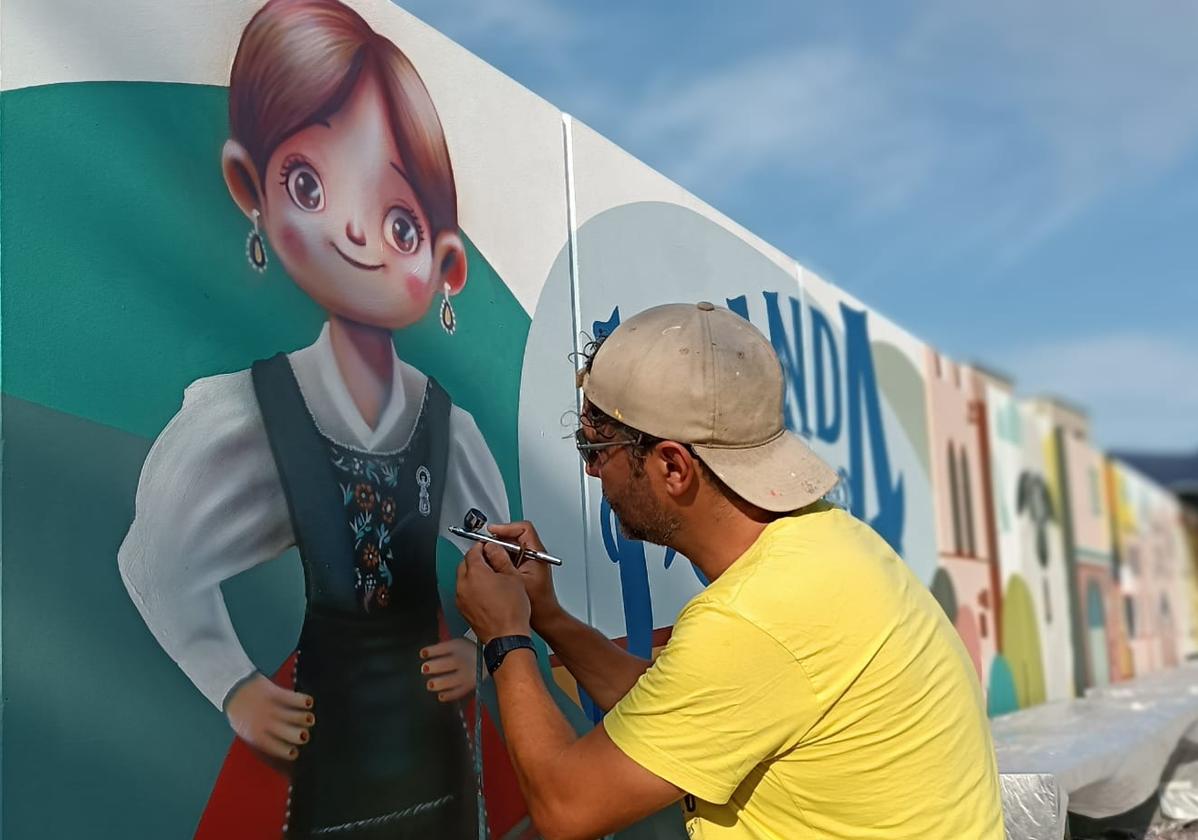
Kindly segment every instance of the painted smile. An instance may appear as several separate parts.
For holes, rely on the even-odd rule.
[[[383,264],[369,264],[360,262],[352,258],[340,250],[340,249],[335,243],[330,241],[330,244],[337,253],[347,262],[355,267],[363,270],[372,271],[383,268]]]

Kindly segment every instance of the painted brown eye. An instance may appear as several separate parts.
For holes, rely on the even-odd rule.
[[[288,171],[286,181],[287,190],[294,203],[303,210],[310,212],[315,212],[323,209],[325,200],[322,183],[314,168],[307,164],[297,164]]]
[[[397,206],[391,208],[384,220],[383,233],[386,240],[390,245],[402,254],[412,254],[416,252],[420,245],[422,234],[419,222],[411,211],[403,207]]]

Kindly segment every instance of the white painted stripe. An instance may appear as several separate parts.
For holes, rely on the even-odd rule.
[[[583,347],[577,229],[577,212],[575,198],[574,164],[572,130],[572,118],[568,113],[562,113],[562,133],[565,163],[568,237],[572,327],[576,369],[581,365]],[[590,558],[591,536],[591,502],[590,485],[582,460],[578,459],[578,465],[583,511],[589,513],[582,518],[585,590],[588,594],[586,601],[587,623],[593,625],[591,602]],[[575,410],[581,416],[583,398],[581,389],[575,389]]]

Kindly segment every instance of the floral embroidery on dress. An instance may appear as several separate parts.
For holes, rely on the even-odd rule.
[[[373,510],[375,503],[375,494],[373,488],[368,484],[361,483],[357,485],[355,489],[355,499],[360,509],[364,511],[369,511]]]
[[[392,537],[417,511],[413,509],[403,516],[399,515],[399,505],[395,498],[403,471],[404,454],[378,455],[352,452],[336,445],[330,445],[330,461],[339,477],[339,485],[353,542],[355,593],[362,608],[366,613],[390,606],[394,559]]]

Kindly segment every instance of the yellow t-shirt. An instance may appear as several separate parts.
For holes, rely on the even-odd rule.
[[[604,719],[612,741],[635,762],[692,794],[683,801],[689,837],[697,839],[914,838],[921,840],[1003,840],[996,762],[980,687],[966,650],[939,604],[875,531],[841,510],[822,502],[805,512],[775,520],[732,566],[684,608],[658,660]]]

